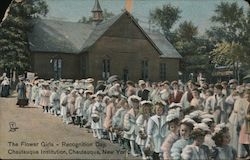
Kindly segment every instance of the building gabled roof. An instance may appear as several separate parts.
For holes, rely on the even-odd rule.
[[[178,58],[178,59],[182,58],[182,57],[174,47],[164,36],[164,35],[159,32],[154,31],[150,31],[146,29],[143,29],[139,24],[129,12],[125,11],[125,13],[129,15],[135,24],[141,30],[151,43],[156,49],[160,54],[160,57],[165,58]]]
[[[50,52],[69,53],[73,53],[77,54],[81,51],[83,43],[89,38],[89,36],[93,31],[93,26],[89,24],[77,23],[61,21],[51,20],[46,20],[45,19],[41,20],[33,21],[34,25],[32,32],[28,33],[28,37],[30,49],[31,51],[42,52]]]
[[[145,30],[145,31],[149,37],[152,41],[154,44],[155,42],[155,47],[156,45],[161,52],[163,54],[159,57],[174,58],[182,58],[182,57],[179,53],[174,47],[164,36],[164,35],[159,32],[155,32],[147,30]]]
[[[100,23],[94,28],[92,33],[91,33],[89,37],[85,42],[82,47],[82,51],[85,51],[86,50],[96,42],[114,23],[124,14],[122,13],[120,14],[119,14],[115,16],[110,19],[107,20]]]
[[[107,30],[120,18],[125,14],[132,17],[133,21],[146,37],[153,46],[159,52],[159,56],[163,58],[182,58],[178,52],[166,38],[162,34],[158,32],[154,32],[147,30],[143,29],[136,21],[131,14],[125,11],[120,14],[113,17],[112,18],[102,22],[95,26],[95,25],[73,22],[69,22],[50,20],[39,20],[34,22],[35,24],[32,32],[28,34],[28,37],[30,45],[30,50],[40,52],[50,52],[69,53],[73,53],[77,54],[87,50],[93,45],[95,44],[98,39],[102,37]]]

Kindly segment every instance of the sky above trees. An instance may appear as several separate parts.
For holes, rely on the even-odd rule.
[[[206,29],[210,28],[210,23],[209,19],[213,16],[216,5],[220,4],[221,1],[232,2],[237,2],[240,6],[244,6],[245,10],[249,7],[247,3],[243,0],[133,0],[132,13],[135,17],[139,19],[139,23],[144,27],[149,27],[148,23],[148,19],[150,11],[165,4],[169,3],[174,6],[179,7],[181,11],[181,17],[174,27],[179,25],[180,22],[187,21],[193,21],[194,25],[198,26],[198,30],[200,33],[204,33]],[[94,0],[71,0],[73,1],[65,0],[45,0],[49,7],[49,12],[46,18],[50,19],[54,19],[66,21],[73,21],[78,22],[83,16],[87,17],[91,16],[91,11],[94,4]],[[106,9],[108,12],[112,12],[116,14],[120,13],[123,8],[125,8],[125,0],[99,0],[101,5],[102,9]]]

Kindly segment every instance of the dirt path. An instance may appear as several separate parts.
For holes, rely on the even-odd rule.
[[[127,159],[132,159],[126,152],[119,147],[119,145],[110,143],[106,140],[98,140],[94,138],[91,133],[88,133],[86,129],[79,128],[76,126],[63,124],[61,119],[48,114],[42,113],[42,108],[19,108],[15,105],[16,101],[16,97],[11,97],[9,98],[0,98],[0,159],[16,159],[14,158],[23,159]],[[10,122],[15,122],[17,129],[14,131],[10,131]]]

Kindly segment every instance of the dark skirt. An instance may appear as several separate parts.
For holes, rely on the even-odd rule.
[[[28,105],[28,99],[18,99],[16,105],[20,105],[24,106]]]
[[[10,86],[8,85],[3,85],[2,88],[1,93],[1,97],[5,97],[9,96],[9,94]]]

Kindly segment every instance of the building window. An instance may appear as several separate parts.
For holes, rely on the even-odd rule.
[[[161,81],[167,80],[166,79],[166,64],[164,63],[160,63],[160,77]]]
[[[141,78],[144,80],[148,80],[149,77],[148,72],[148,67],[149,69],[148,65],[148,61],[147,60],[143,60],[141,64],[142,66],[141,67],[142,69],[141,74]]]
[[[124,82],[128,81],[129,79],[129,72],[127,68],[124,68],[123,71],[123,78]]]
[[[53,67],[54,75],[54,79],[60,79],[61,78],[62,70],[62,59],[53,59]]]
[[[81,67],[82,65],[81,73],[82,77],[86,77],[87,67],[87,59],[85,55],[82,55],[81,60]]]
[[[103,79],[107,79],[110,75],[110,59],[104,59],[103,62],[103,70],[102,75]]]

